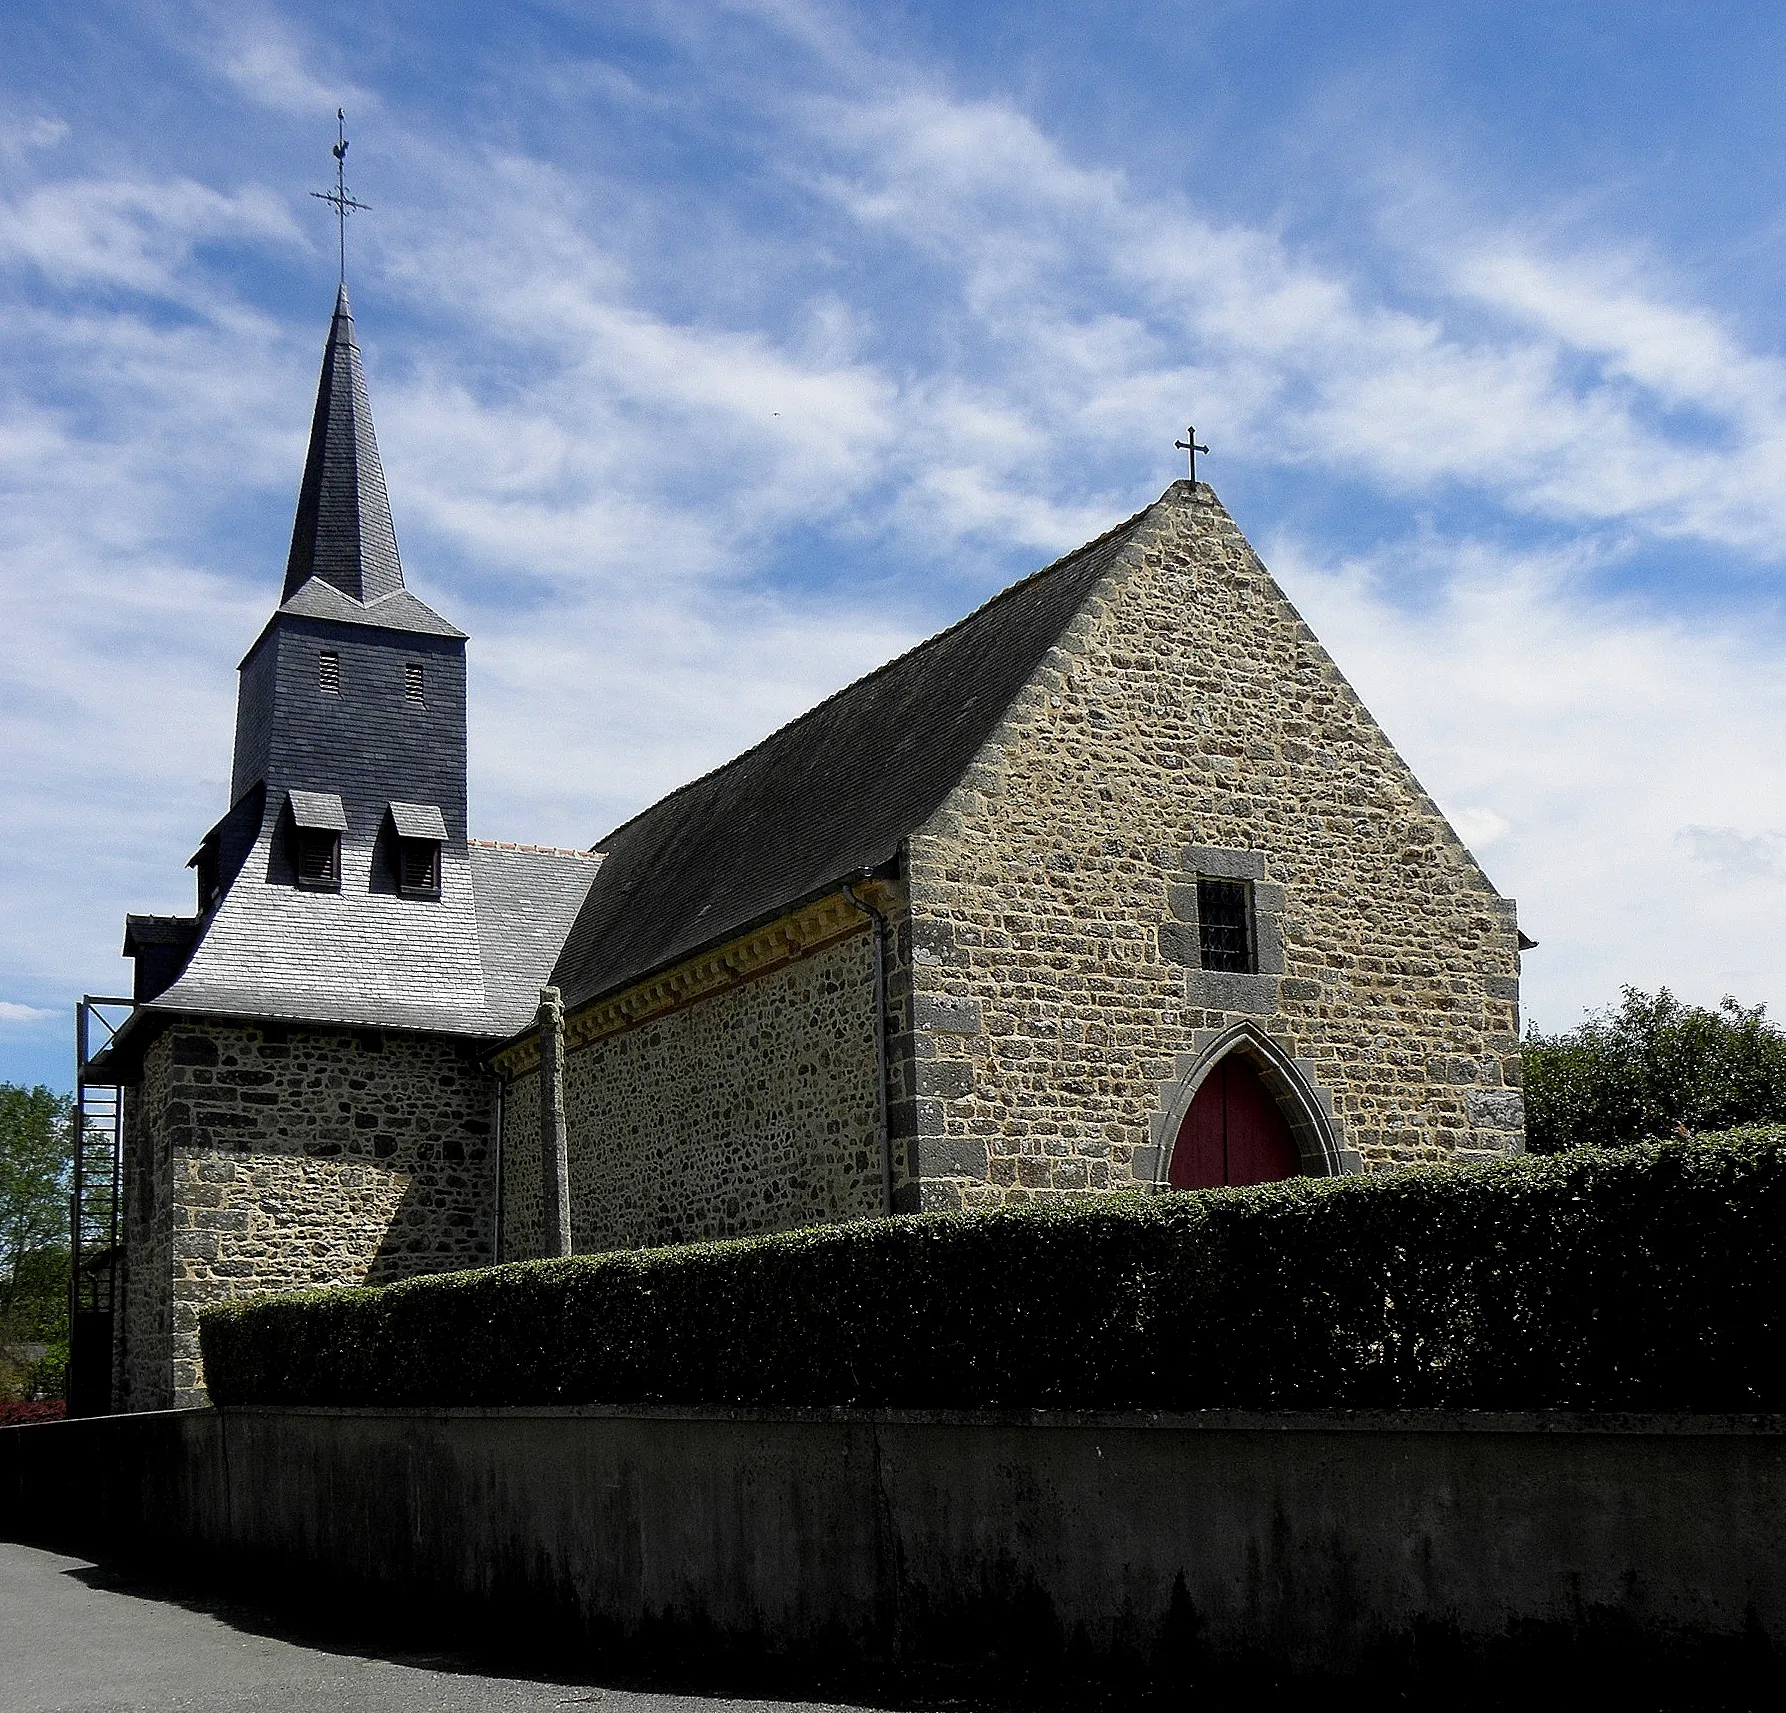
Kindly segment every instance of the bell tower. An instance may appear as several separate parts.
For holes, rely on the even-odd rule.
[[[464,860],[466,845],[465,635],[406,590],[348,294],[339,288],[325,350],[280,604],[240,664],[230,812],[208,835],[197,856],[200,913],[207,916],[243,873],[252,852],[264,848],[265,870],[250,879],[316,891],[365,890],[438,897],[444,870]]]

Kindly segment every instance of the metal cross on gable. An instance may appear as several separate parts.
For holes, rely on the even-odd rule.
[[[337,186],[333,192],[310,192],[312,196],[329,203],[337,211],[340,283],[345,284],[345,228],[348,214],[358,211],[370,211],[370,206],[353,198],[345,185],[344,166],[348,145],[345,135],[345,117],[343,109],[338,109],[338,140],[331,150],[337,165]]]
[[[1195,460],[1198,453],[1208,454],[1210,448],[1206,445],[1198,444],[1196,440],[1196,432],[1194,427],[1187,427],[1185,440],[1174,441],[1175,449],[1187,451],[1189,468],[1188,472],[1190,484],[1194,487],[1196,483]]]

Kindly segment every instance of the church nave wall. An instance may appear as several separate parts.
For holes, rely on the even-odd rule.
[[[882,1210],[879,1110],[875,1090],[872,936],[864,930],[685,1007],[570,1051],[565,1066],[573,1247],[580,1253],[746,1235],[872,1215]],[[538,1080],[535,1072],[509,1086],[504,1109],[504,1259],[519,1259],[540,1253]]]

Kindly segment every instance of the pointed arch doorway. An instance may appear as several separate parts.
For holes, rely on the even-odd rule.
[[[1279,1105],[1247,1054],[1235,1051],[1223,1056],[1204,1078],[1180,1127],[1170,1157],[1168,1181],[1171,1188],[1184,1190],[1279,1181],[1304,1171],[1300,1150]]]

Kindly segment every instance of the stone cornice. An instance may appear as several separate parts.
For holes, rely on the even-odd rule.
[[[573,1052],[769,973],[869,928],[872,919],[837,891],[620,992],[571,1013],[565,1019],[566,1051]],[[540,1057],[537,1033],[531,1033],[500,1051],[491,1062],[506,1080],[528,1075],[537,1069]],[[854,887],[858,894],[885,911],[894,903],[894,889],[878,879]]]

